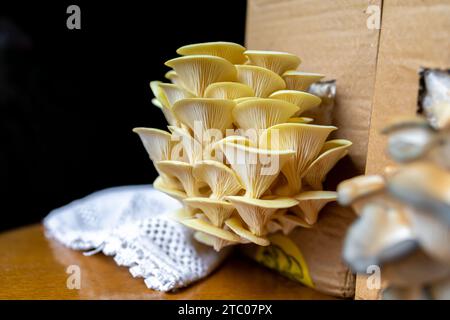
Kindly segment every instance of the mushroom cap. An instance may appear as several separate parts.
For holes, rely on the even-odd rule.
[[[271,93],[275,91],[284,89],[286,85],[283,79],[279,75],[268,69],[256,66],[246,65],[236,65],[237,75],[237,81],[241,83],[245,84],[252,88],[254,92],[256,97],[268,97]]]
[[[246,97],[253,97],[254,93],[253,89],[246,85],[241,83],[235,82],[217,82],[209,85],[206,89],[204,95],[207,98],[211,98],[224,99],[231,100]]]
[[[181,219],[180,222],[188,227],[198,231],[200,231],[205,233],[219,238],[228,241],[235,243],[240,243],[241,241],[240,237],[233,233],[222,228],[217,227],[202,219],[196,218],[190,218],[186,219]]]
[[[289,159],[282,169],[283,173],[287,179],[289,185],[290,193],[295,194],[301,190],[301,180],[307,168],[318,155],[330,133],[337,128],[332,126],[325,126],[296,123],[283,123],[271,127],[262,133],[260,140],[261,147],[263,147],[277,150],[290,148],[296,151],[294,156]]]
[[[208,184],[212,191],[210,198],[215,199],[223,199],[224,196],[230,195],[234,195],[239,192],[242,188],[241,184],[238,177],[234,171],[222,163],[212,160],[204,160],[197,162],[194,166],[193,173],[195,178]]]
[[[212,224],[218,227],[222,227],[225,220],[229,218],[234,210],[234,207],[230,203],[225,201],[207,198],[201,197],[193,197],[184,199],[184,203],[193,208],[197,208],[201,210],[209,220]]]
[[[202,97],[206,88],[212,83],[216,82],[231,81],[236,80],[236,69],[232,63],[220,57],[204,55],[190,55],[169,60],[164,64],[174,69],[186,89],[193,93],[197,96]]]
[[[172,137],[169,132],[154,128],[147,128],[139,127],[132,130],[137,134],[138,134],[151,160],[154,161],[168,160],[170,159],[172,143]]]
[[[276,219],[281,227],[283,234],[288,235],[294,228],[299,227],[308,228],[312,228],[312,225],[307,223],[304,219],[296,215],[290,214],[285,214],[278,216]]]
[[[334,167],[337,162],[345,156],[348,152],[348,148],[352,145],[351,141],[343,139],[338,139],[325,142],[319,155],[310,165],[306,171],[304,178],[304,181],[314,189],[322,189],[322,183],[330,170]]]
[[[282,100],[265,98],[254,98],[243,101],[237,104],[232,113],[234,122],[241,128],[245,129],[245,130],[253,128],[258,130],[265,129],[274,125],[285,122],[299,110],[297,106],[291,103]]]
[[[387,188],[392,195],[401,200],[435,215],[444,223],[450,226],[450,173],[444,169],[428,162],[415,162],[411,164],[406,165],[398,170],[388,178]]]
[[[181,140],[181,144],[183,152],[183,156],[185,156],[190,164],[193,164],[202,159],[204,155],[203,152],[204,151],[201,143],[192,137],[187,128],[183,128],[172,126],[167,126],[172,133],[172,138],[175,142]],[[172,152],[173,154],[176,147],[173,147]]]
[[[166,184],[161,176],[158,176],[153,183],[153,186],[155,189],[160,191],[181,202],[183,202],[183,201],[187,196],[185,192]]]
[[[446,278],[450,276],[450,271],[447,265],[431,257],[424,251],[420,248],[413,248],[396,259],[392,259],[383,263],[381,267],[382,277],[390,286],[395,287],[412,288],[432,285],[437,283],[441,283]]]
[[[430,127],[427,121],[423,117],[419,116],[412,116],[414,117],[408,116],[397,116],[399,117],[395,117],[390,121],[387,124],[382,130],[381,132],[385,134],[388,134],[398,130],[401,130],[405,128],[419,127],[424,128],[430,128]]]
[[[242,223],[240,219],[236,217],[233,217],[225,221],[225,223],[231,230],[242,238],[258,245],[263,246],[267,246],[271,243],[270,242],[266,237],[260,237],[255,235],[245,228]]]
[[[311,123],[315,120],[313,118],[305,117],[292,117],[287,120],[288,123],[304,123],[306,124]]]
[[[434,146],[437,141],[437,136],[434,131],[425,120],[418,117],[397,118],[397,119],[384,128],[383,133],[389,134],[388,141],[388,151],[391,158],[398,162],[407,162],[415,160],[423,156]]]
[[[178,75],[175,71],[176,70],[170,70],[163,76],[167,79],[171,81],[171,83],[172,83],[180,87],[182,87],[184,88],[182,81]]]
[[[154,80],[156,81],[151,81],[149,84],[151,90],[155,98],[156,98],[160,101],[162,105],[167,107],[169,106],[165,96],[159,86],[162,82],[160,81]]]
[[[164,106],[157,98],[153,98],[151,101],[154,106],[158,107],[162,111],[165,118],[169,125],[176,126],[180,125],[179,124],[178,121],[172,111],[171,108]]]
[[[313,225],[317,221],[319,212],[324,206],[330,202],[336,201],[337,197],[337,192],[331,191],[306,191],[295,196],[295,199],[298,200],[298,206],[301,210],[302,214],[301,218],[303,218],[307,224]]]
[[[272,51],[252,50],[248,50],[243,53],[248,57],[248,63],[246,64],[259,66],[270,70],[280,75],[289,70],[293,70],[297,68],[301,62],[301,59],[296,55],[285,52]]]
[[[413,250],[417,248],[417,243],[404,212],[397,210],[400,208],[394,208],[378,204],[367,204],[364,208],[363,212],[360,217],[349,229],[344,243],[343,258],[355,272],[362,273],[366,273],[368,267],[372,265],[381,265],[390,260],[396,259],[409,253]]]
[[[200,231],[198,231],[194,233],[194,237],[197,241],[201,243],[212,247],[217,251],[221,251],[224,247],[236,244],[236,242],[228,241],[208,234]]]
[[[161,102],[156,98],[152,98],[151,101],[153,105],[161,109],[163,108],[163,106]]]
[[[318,81],[324,77],[324,75],[315,73],[311,73],[298,71],[286,71],[282,76],[286,84],[286,89],[290,90],[307,91],[311,84]]]
[[[246,101],[250,99],[254,99],[255,97],[253,96],[251,97],[242,97],[234,99],[234,100],[236,103],[237,104],[241,102]]]
[[[193,166],[190,164],[184,162],[171,160],[163,161],[155,162],[154,164],[157,169],[168,176],[176,177],[182,185],[188,197],[194,197],[200,195],[199,189],[200,185],[195,179],[192,174]]]
[[[193,44],[183,46],[178,48],[176,52],[180,55],[208,55],[217,56],[223,58],[227,60],[233,64],[242,64],[247,60],[244,54],[245,47],[235,43],[229,42],[225,42],[221,41],[219,42],[209,42]]]
[[[169,107],[173,106],[174,103],[178,101],[187,98],[191,98],[195,95],[188,91],[183,88],[171,83],[164,83],[160,82],[156,84],[159,88],[168,103]]]
[[[196,133],[197,125],[204,131],[212,129],[216,129],[222,132],[228,128],[232,128],[232,111],[235,106],[235,102],[231,100],[208,98],[189,98],[178,101],[173,105],[172,109],[176,117],[183,123]]]
[[[340,205],[347,206],[352,204],[357,200],[373,195],[384,190],[386,185],[384,178],[380,175],[368,175],[364,176],[358,176],[344,181],[339,184],[337,188],[338,198],[338,202]]]
[[[299,109],[296,114],[298,116],[304,112],[317,106],[321,104],[321,98],[315,95],[306,92],[294,90],[280,90],[272,93],[269,97],[270,98],[278,99],[286,101],[298,105]]]
[[[226,142],[219,145],[231,166],[238,176],[246,191],[246,197],[259,198],[267,190],[278,175],[281,169],[288,159],[294,155],[294,151],[290,150],[270,150],[245,146],[240,144]]]
[[[442,223],[441,219],[431,214],[427,211],[419,210],[416,208],[408,208],[407,212],[411,227],[421,247],[428,255],[434,259],[450,266],[450,227],[447,223]]]
[[[235,207],[243,221],[246,223],[252,233],[258,236],[263,235],[266,231],[266,225],[276,211],[280,209],[292,207],[299,203],[295,199],[283,197],[271,199],[258,199],[241,196],[227,196],[225,199],[231,202]]]

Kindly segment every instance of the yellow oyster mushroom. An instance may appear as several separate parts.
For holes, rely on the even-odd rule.
[[[231,135],[233,136],[228,136],[216,142],[215,142],[211,145],[211,149],[213,153],[213,159],[219,162],[225,163],[225,157],[222,151],[221,146],[223,143],[228,142],[237,144],[241,144],[247,146],[255,147],[254,143],[247,137],[243,136],[235,135]]]
[[[247,64],[259,66],[270,70],[280,75],[289,70],[294,70],[298,67],[302,60],[296,55],[285,52],[272,51],[252,50],[248,50],[243,53],[248,57],[248,62]]]
[[[270,98],[283,100],[294,104],[298,106],[299,108],[298,112],[294,115],[299,116],[304,112],[317,106],[321,104],[321,99],[317,96],[314,95],[307,92],[300,91],[294,90],[280,90],[272,93],[269,97]]]
[[[137,134],[138,134],[151,160],[154,161],[170,160],[171,148],[173,144],[172,140],[172,136],[169,132],[154,128],[147,128],[139,127],[132,130]]]
[[[184,89],[184,86],[180,78],[177,73],[173,70],[169,70],[165,75],[165,78],[169,80],[174,84],[180,87],[183,87]]]
[[[363,200],[371,196],[375,195],[384,190],[386,186],[386,182],[382,175],[365,175],[363,176],[358,176],[344,181],[339,184],[337,188],[338,196],[338,200],[339,204],[344,206],[353,205],[358,201]],[[355,211],[359,214],[359,209]]]
[[[200,231],[198,231],[194,233],[194,238],[199,242],[208,246],[213,247],[216,251],[220,251],[222,249],[227,246],[234,245],[237,243],[233,241],[228,241],[208,234]]]
[[[324,146],[323,146],[317,159],[314,160],[308,168],[304,177],[304,181],[315,190],[319,190],[322,189],[322,184],[326,177],[329,171],[334,167],[337,162],[345,156],[348,152],[348,148],[352,145],[351,141],[343,139],[338,139],[325,142]]]
[[[159,88],[159,89],[162,93],[164,95],[169,107],[172,107],[174,103],[182,99],[195,97],[193,94],[182,88],[174,84],[168,83],[161,83],[163,82],[156,84]]]
[[[199,190],[201,186],[195,179],[192,174],[193,166],[187,163],[178,161],[169,160],[163,161],[155,162],[155,166],[162,172],[168,176],[172,176],[177,178],[183,186],[184,190],[188,197],[193,197],[200,196],[200,192]]]
[[[241,64],[245,62],[246,58],[244,54],[245,47],[235,43],[229,42],[224,42],[209,42],[193,44],[188,45],[180,47],[176,52],[181,55],[208,55],[217,56],[225,59],[229,61],[233,64]]]
[[[271,243],[270,242],[266,237],[262,237],[254,235],[254,234],[245,228],[241,221],[238,217],[233,217],[225,221],[225,223],[231,230],[242,238],[248,241],[256,244],[262,246],[267,246]]]
[[[159,177],[157,177],[153,183],[153,187],[157,190],[158,190],[179,201],[182,204],[183,208],[183,213],[182,215],[185,217],[191,217],[194,215],[194,211],[188,206],[183,201],[187,196],[185,192],[178,189],[173,186],[166,183],[160,175]],[[179,212],[178,215],[181,215]]]
[[[165,160],[171,160],[172,149],[173,145],[172,136],[170,133],[159,129],[151,128],[134,128],[133,131],[138,134],[150,158],[154,162]],[[157,168],[156,169],[159,175],[160,175],[167,185],[174,187],[180,187],[179,183],[169,175],[167,175],[162,172]]]
[[[226,128],[232,128],[232,124],[233,120],[232,115],[232,111],[235,106],[235,101],[230,100],[207,98],[189,98],[178,101],[173,105],[172,110],[179,121],[187,125],[194,133],[196,135],[201,134],[195,131],[201,129],[202,133],[212,129],[220,130],[223,134]]]
[[[251,147],[234,143],[226,142],[219,145],[221,148],[232,168],[237,174],[246,191],[244,196],[251,198],[257,198],[261,197],[271,184],[277,177],[281,169],[288,160],[293,157],[296,151],[290,150],[269,150]]]
[[[266,226],[266,230],[268,234],[276,233],[276,232],[284,230],[283,229],[283,228],[279,222],[275,219],[269,220]]]
[[[237,75],[237,81],[241,83],[245,84],[252,88],[254,92],[256,97],[267,97],[275,91],[285,89],[286,85],[283,79],[277,74],[272,71],[261,67],[248,65],[236,65]]]
[[[181,143],[183,154],[187,159],[190,164],[194,164],[198,161],[202,160],[204,155],[203,151],[203,147],[201,143],[192,137],[187,128],[183,128],[172,126],[167,126],[172,133],[172,137],[174,141],[178,141]]]
[[[241,102],[246,101],[250,99],[252,99],[255,97],[240,97],[242,98],[237,98],[233,100],[237,103],[235,104],[237,104]]]
[[[203,55],[190,55],[169,60],[165,64],[174,69],[186,89],[197,96],[202,97],[206,88],[213,82],[236,81],[236,69],[234,65],[225,59],[219,57]]]
[[[253,97],[254,93],[253,89],[246,85],[241,83],[235,82],[217,82],[209,85],[206,89],[204,95],[207,98],[214,98],[231,100],[240,98],[245,97]]]
[[[292,117],[287,120],[288,123],[304,123],[306,124],[311,123],[315,120],[313,118],[305,117]]]
[[[282,171],[287,180],[289,190],[289,194],[296,194],[300,192],[302,184],[301,180],[306,170],[311,163],[318,155],[330,133],[337,128],[332,126],[324,126],[296,123],[287,123],[285,124],[279,124],[271,127],[261,135],[261,147],[278,150],[291,149],[295,150],[294,156],[289,159],[283,167]]]
[[[301,219],[302,217],[306,223],[312,225],[317,222],[319,212],[327,203],[331,202],[336,201],[337,197],[337,192],[329,191],[307,191],[295,196],[295,199],[298,200],[298,206],[302,212],[296,211],[295,213],[300,215]]]
[[[218,227],[222,227],[225,221],[230,217],[232,213],[235,209],[230,203],[225,201],[207,198],[199,197],[193,197],[184,199],[185,204],[192,208],[196,208],[201,210],[212,224]]]
[[[162,82],[160,81],[158,81],[154,80],[156,81],[151,81],[149,84],[151,90],[153,94],[159,101],[164,106],[168,106],[168,103],[165,96],[159,86]]]
[[[203,181],[209,186],[212,191],[210,198],[220,200],[229,195],[234,195],[242,189],[242,186],[235,172],[224,164],[213,160],[206,160],[195,163],[193,172],[194,176],[197,180]]]
[[[153,105],[161,109],[163,108],[163,106],[161,102],[156,98],[152,98],[151,102],[152,102]]]
[[[291,231],[297,227],[310,228],[312,228],[312,225],[307,223],[304,219],[296,215],[290,214],[283,214],[276,218],[276,219],[281,227],[283,234],[288,235]]]
[[[185,192],[178,189],[176,189],[171,186],[166,184],[164,180],[163,180],[161,176],[157,177],[153,183],[153,187],[158,190],[162,192],[167,194],[173,198],[179,201],[183,204],[183,200],[188,197],[187,196]]]
[[[213,242],[215,251],[218,251],[223,248],[224,245],[232,245],[237,244],[242,242],[239,236],[229,231],[222,228],[217,227],[206,221],[203,219],[198,218],[194,219],[180,219],[179,221],[186,226],[192,229],[196,230],[223,240],[222,242],[216,242],[218,241]],[[209,244],[204,242],[202,243]]]
[[[311,84],[318,81],[324,77],[324,75],[315,73],[302,72],[298,71],[286,71],[282,76],[286,84],[286,88],[289,90],[307,91]]]
[[[237,126],[243,129],[254,129],[258,130],[265,129],[274,125],[285,122],[298,111],[299,108],[295,105],[291,103],[277,99],[259,98],[254,98],[238,103],[232,112],[233,118]]]
[[[278,209],[289,208],[297,205],[298,201],[294,199],[290,198],[260,199],[249,198],[244,196],[227,196],[226,200],[230,201],[235,207],[243,221],[247,224],[251,232],[257,236],[263,236],[266,232],[266,225]]]
[[[160,109],[161,109],[162,112],[168,124],[173,126],[177,126],[180,124],[179,123],[172,111],[167,107],[163,106],[161,102],[157,99],[156,98],[152,99],[152,104]]]
[[[178,121],[175,117],[175,116],[171,110],[169,103],[167,99],[158,85],[163,82],[156,81],[152,81],[150,84],[151,89],[153,93],[156,98],[151,99],[152,104],[161,109],[166,120],[170,125],[178,125]]]

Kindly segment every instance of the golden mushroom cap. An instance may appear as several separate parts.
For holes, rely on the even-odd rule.
[[[223,58],[227,60],[233,64],[241,64],[245,62],[246,58],[244,54],[245,47],[235,43],[229,42],[220,41],[218,42],[209,42],[186,45],[179,48],[176,52],[179,54],[184,56],[189,55],[208,55],[217,56]]]
[[[285,122],[299,110],[297,106],[289,102],[277,99],[261,98],[252,98],[239,103],[236,106],[232,111],[234,122],[239,127],[245,129],[257,129],[255,130],[265,129],[274,125]]]
[[[280,90],[272,93],[269,97],[270,98],[283,100],[294,104],[298,106],[300,110],[295,114],[298,116],[304,112],[315,107],[319,106],[321,103],[321,99],[314,95],[307,92],[300,91],[294,90]]]
[[[285,52],[274,51],[252,50],[248,50],[243,53],[248,57],[249,60],[247,64],[259,66],[270,70],[280,75],[289,70],[294,70],[298,67],[302,60],[296,55]]]
[[[217,82],[232,81],[236,81],[236,69],[234,65],[228,61],[220,57],[204,55],[192,55],[175,58],[170,60],[164,64],[174,69],[176,73],[181,80],[185,88],[197,96],[202,97],[206,88],[211,84]]]
[[[297,71],[286,71],[282,76],[282,77],[286,84],[286,89],[291,90],[307,91],[311,84],[320,80],[325,76],[317,73],[312,73]]]
[[[236,65],[237,75],[237,81],[241,83],[245,84],[252,88],[254,92],[256,97],[267,97],[275,91],[280,90],[286,88],[286,84],[284,80],[279,75],[272,71],[268,69],[256,66],[248,65]]]
[[[254,93],[253,89],[246,85],[241,83],[235,82],[217,82],[213,83],[206,88],[204,95],[207,98],[215,98],[231,100],[246,97],[253,97]]]

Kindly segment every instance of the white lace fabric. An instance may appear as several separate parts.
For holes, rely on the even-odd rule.
[[[47,236],[55,239],[71,249],[80,250],[93,250],[84,253],[88,255],[102,251],[106,255],[114,256],[115,262],[120,266],[127,266],[134,277],[143,277],[148,288],[161,291],[171,291],[188,285],[206,276],[215,269],[227,254],[229,250],[223,250],[219,253],[206,246],[195,241],[191,230],[172,220],[170,216],[181,207],[179,202],[160,192],[148,185],[111,188],[96,192],[86,197],[54,210],[43,220]]]

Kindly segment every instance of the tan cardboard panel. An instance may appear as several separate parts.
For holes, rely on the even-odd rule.
[[[368,137],[368,131],[371,111],[379,31],[367,28],[367,20],[370,16],[366,12],[369,5],[381,5],[381,0],[366,1],[356,0],[343,1],[327,0],[298,0],[294,1],[278,0],[248,0],[246,35],[246,46],[250,49],[288,51],[298,55],[303,59],[299,69],[305,71],[316,72],[325,74],[327,79],[337,79],[337,103],[334,110],[334,124],[340,128],[333,136],[352,140],[354,144],[350,150],[350,156],[356,167],[358,173],[363,173],[365,167]]]
[[[386,137],[379,133],[387,121],[397,116],[403,116],[414,115],[417,110],[417,102],[419,79],[418,71],[420,67],[443,68],[450,68],[450,2],[446,0],[390,0],[383,3],[382,23],[377,68],[373,107],[372,112],[366,173],[381,173],[386,165],[390,163],[385,153],[386,145]]]

